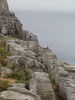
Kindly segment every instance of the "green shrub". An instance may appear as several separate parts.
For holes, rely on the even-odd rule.
[[[14,37],[6,36],[5,39],[8,40],[20,40],[18,38]]]
[[[8,82],[6,81],[1,81],[0,79],[0,92],[1,92],[7,89],[8,85]]]
[[[8,62],[7,59],[4,59],[0,57],[0,62],[1,66],[7,66]]]
[[[15,81],[18,83],[25,83],[27,89],[29,89],[29,81],[31,78],[31,74],[29,73],[30,72],[24,69],[18,71],[14,71],[12,75],[9,77],[17,80]]]
[[[7,65],[6,68],[10,68],[10,69],[14,70],[16,66],[17,65],[13,64],[11,65]]]
[[[22,82],[24,81],[24,82],[29,80],[31,77],[30,73],[26,70],[25,69],[21,69],[23,70],[16,71],[15,70],[11,76],[12,78]]]
[[[0,57],[5,58],[8,56],[10,56],[10,53],[4,48],[6,47],[0,47]]]
[[[9,51],[6,50],[6,43],[4,41],[0,41],[0,62],[1,66],[6,66],[8,62],[7,61],[7,56],[11,56],[10,55]]]

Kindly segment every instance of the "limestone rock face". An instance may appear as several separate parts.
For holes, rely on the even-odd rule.
[[[34,41],[38,41],[37,36],[30,32],[26,30],[23,30],[21,35],[20,33],[20,37],[24,40],[27,41],[25,40]]]
[[[29,90],[28,91],[25,87],[25,84],[21,83],[9,83],[8,91],[11,91],[16,92],[22,94],[24,94],[26,96],[27,95],[33,98],[35,99],[33,100],[41,100],[39,95],[38,95],[34,93]],[[28,99],[27,98],[27,100],[28,100]],[[30,99],[29,98],[29,100],[30,100]]]
[[[4,15],[5,16],[9,15],[9,10],[7,2],[7,0],[0,0],[0,15]]]
[[[25,32],[22,28],[22,25],[18,18],[16,17],[14,13],[9,11],[9,6],[8,8],[7,0],[0,0],[0,34],[8,35],[19,38],[24,40],[28,40],[37,41],[37,36],[36,36],[29,32],[25,30]]]
[[[21,46],[13,42],[8,42],[7,47],[11,54],[14,55],[24,55],[25,53],[24,48]]]
[[[75,100],[75,68],[74,68],[71,66],[65,63],[58,59],[55,58],[57,57],[52,57],[50,52],[46,53],[48,52],[44,53],[43,59],[44,65],[45,63],[48,69],[48,71],[53,80],[55,80],[56,87],[57,86],[58,86],[61,96],[66,100]]]
[[[37,61],[36,54],[35,52],[37,51],[34,49],[35,50],[31,49],[37,47],[37,43],[35,46],[35,43],[31,41],[32,42],[28,41],[29,45],[29,49],[27,46],[27,41],[24,41],[24,44],[22,41],[22,44],[20,40],[16,40],[18,41],[7,41],[7,48],[13,56],[8,57],[8,61],[9,65],[15,64],[16,67],[14,68],[18,69],[23,68],[30,69],[34,71],[46,72],[45,64],[44,66],[41,62]]]
[[[17,36],[18,33],[19,35],[22,30],[22,26],[20,22],[16,16],[15,15],[15,14],[10,13],[7,2],[7,0],[0,0],[0,33],[4,34],[5,35]]]
[[[6,35],[10,35],[16,37],[18,37],[21,32],[22,34],[22,26],[19,20],[18,19],[15,15],[16,14],[13,15],[10,13],[8,9],[5,11],[3,11],[0,15],[0,33]],[[4,0],[2,1],[7,1],[8,0]],[[4,3],[5,3],[6,2],[4,2]],[[3,3],[2,2],[2,4],[3,4]],[[1,11],[1,10],[0,9],[0,11]],[[4,14],[5,14],[5,15],[4,16]]]
[[[51,83],[50,83],[49,77],[48,77],[48,74],[46,74],[42,72],[35,72],[34,76],[33,76],[33,79],[30,81],[30,87],[32,91],[34,91],[38,93],[38,95],[40,95],[40,96],[42,100],[55,100],[55,94],[54,94],[54,91],[53,91]],[[34,81],[33,81],[34,80]],[[34,83],[34,84],[33,83]],[[32,85],[33,84],[33,85]],[[34,88],[33,88],[34,87]],[[34,90],[33,89],[34,89]]]

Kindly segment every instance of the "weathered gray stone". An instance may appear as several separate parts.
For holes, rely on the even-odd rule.
[[[8,91],[12,91],[20,93],[26,95],[30,96],[34,98],[34,100],[41,100],[39,96],[36,94],[35,94],[28,90],[24,88],[20,87],[10,87],[9,86]]]
[[[0,0],[0,15],[6,16],[9,15],[9,10],[7,2],[7,0]]]
[[[10,76],[12,74],[12,70],[8,68],[0,67],[0,73],[2,78],[5,77]]]
[[[45,58],[43,59],[44,65],[45,63],[48,69],[49,74],[50,72],[51,79],[52,77],[55,81],[57,87],[58,86],[61,96],[66,100],[74,100],[75,98],[75,68],[71,67],[70,65],[65,63],[58,59],[56,59],[56,58],[51,56],[51,52],[49,53],[50,52],[46,53],[45,53],[43,57]]]
[[[25,88],[25,84],[21,83],[9,83],[8,86],[11,87],[23,88]]]
[[[22,94],[17,92],[9,91],[3,91],[0,95],[0,100],[36,100],[34,98],[28,95]]]
[[[36,59],[36,54],[32,51],[27,50],[26,52],[25,50],[25,56],[30,57],[28,58]]]
[[[7,0],[0,0],[0,33],[6,35],[18,36],[16,35],[18,34],[19,35],[21,31],[22,33],[22,27],[20,22],[16,16],[15,18],[15,15],[10,13],[7,2]]]
[[[14,65],[16,66],[12,69],[17,70],[28,68],[27,67],[28,65],[27,64],[28,62],[32,60],[33,59],[28,58],[24,56],[20,56],[22,55],[18,56],[12,56],[8,57],[8,64],[9,66]]]
[[[8,41],[7,42],[7,47],[11,54],[14,55],[25,55],[27,57],[34,59],[36,58],[36,53],[32,52],[34,51],[29,49],[36,47],[38,45],[32,44],[36,42],[31,42],[31,44],[28,40],[29,44],[29,48],[27,45],[27,42],[25,40],[24,43],[22,41],[18,40],[10,40]]]
[[[9,51],[12,55],[24,55],[25,53],[25,51],[23,47],[13,42],[8,42],[7,45],[7,47]]]
[[[28,57],[22,56],[11,56],[9,57],[8,58],[8,64],[9,66],[14,65],[15,65],[15,69],[19,69],[17,70],[22,69],[30,69],[34,71],[34,72],[37,71],[43,72],[47,72],[47,70],[45,66],[41,63],[36,60],[33,59]]]
[[[27,41],[25,40],[30,41],[34,41],[38,42],[37,36],[26,30],[23,30],[21,35],[20,33],[20,37],[24,40]]]
[[[7,42],[15,42],[15,43],[20,45],[26,50],[33,51],[34,52],[39,51],[37,50],[39,45],[38,46],[38,42],[30,40],[24,40],[26,41],[15,39],[17,40],[12,40],[14,39],[10,40],[7,40]]]
[[[32,82],[33,85],[31,85],[31,83],[30,83],[30,86],[32,91],[32,87],[36,93],[35,89],[37,90],[38,95],[40,95],[40,96],[42,100],[55,100],[55,95],[52,86],[48,77],[48,74],[42,73],[42,72],[35,72],[34,76],[34,75],[32,80],[36,80],[34,81],[34,84],[33,84],[33,81]],[[36,83],[35,82],[36,81]],[[38,85],[36,86],[36,85]],[[36,88],[37,87],[37,89]],[[31,82],[31,81],[30,81]],[[33,88],[34,87],[34,88]]]
[[[37,94],[37,84],[36,80],[32,77],[29,83],[29,88],[31,92]],[[33,73],[33,75],[34,75],[34,74]]]

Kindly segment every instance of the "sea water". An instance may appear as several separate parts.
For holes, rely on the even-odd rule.
[[[32,32],[38,36],[39,41],[42,46],[47,47],[47,46],[51,49],[52,49],[54,53],[56,53],[57,56],[63,60],[68,62],[70,64],[75,65],[75,13],[71,12],[57,12],[41,11],[15,11],[16,14],[19,18],[23,24],[24,25],[23,28],[30,31],[31,32]]]

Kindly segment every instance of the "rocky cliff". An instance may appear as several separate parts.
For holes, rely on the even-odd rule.
[[[10,13],[7,3],[7,0],[0,0],[0,100],[75,100],[75,68],[68,64],[64,62],[63,62],[59,59],[57,57],[50,49],[46,48],[42,48],[38,43],[37,36],[36,36],[31,33],[27,31],[22,29],[22,25],[14,13]]]
[[[8,7],[7,0],[0,0],[0,33],[5,35],[9,35],[15,37],[20,38],[24,40],[25,39],[26,40],[30,39],[36,41],[37,41],[37,37],[31,33],[27,31],[22,29],[22,25],[18,18],[17,18],[13,12],[10,12]]]
[[[9,8],[7,2],[7,0],[0,0],[0,15],[7,16],[9,15]]]

